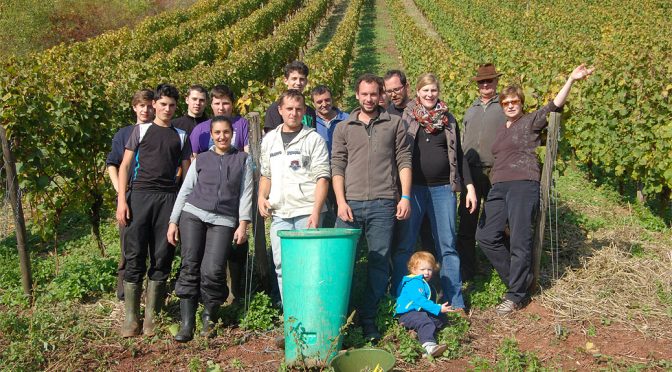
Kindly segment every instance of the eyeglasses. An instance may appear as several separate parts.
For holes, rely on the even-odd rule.
[[[511,99],[513,100],[509,100],[503,101],[501,102],[501,106],[507,106],[511,104],[516,105],[521,104],[521,100],[519,99]]]
[[[482,84],[492,84],[494,81],[494,79],[485,79],[477,81],[477,84],[481,85]]]
[[[405,87],[406,86],[402,86],[400,87],[394,88],[387,90],[385,90],[385,93],[389,94],[387,95],[396,94],[400,94],[401,92]]]

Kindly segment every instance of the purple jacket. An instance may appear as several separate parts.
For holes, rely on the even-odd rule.
[[[192,148],[192,152],[198,154],[208,151],[213,144],[210,134],[210,130],[211,120],[207,120],[197,125],[193,130],[190,136],[190,140]],[[233,119],[233,137],[231,143],[238,151],[244,151],[244,146],[249,145],[249,122],[244,118],[236,115]]]

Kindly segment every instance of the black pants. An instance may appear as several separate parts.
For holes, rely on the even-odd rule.
[[[446,322],[445,315],[441,314],[436,316],[425,311],[410,311],[399,316],[399,323],[403,325],[405,328],[415,330],[418,336],[418,341],[422,344],[429,342],[436,342],[436,339],[434,335],[436,331],[443,327]]]
[[[494,184],[488,196],[484,209],[484,215],[478,228],[476,235],[481,248],[498,273],[502,280],[507,286],[506,298],[516,303],[520,303],[526,298],[528,289],[533,279],[531,269],[536,217],[539,208],[540,182],[523,180],[503,182]],[[510,231],[510,250],[505,243],[505,227],[508,220]]]
[[[180,218],[181,253],[182,257],[180,273],[175,290],[178,297],[183,298],[200,298],[205,305],[222,305],[228,297],[228,290],[226,282],[226,262],[232,251],[232,243],[234,228],[225,226],[215,225],[203,222],[197,217],[192,214],[183,211]]]
[[[126,261],[124,255],[124,234],[125,226],[118,224],[120,239],[120,245],[121,255],[120,260],[117,267],[117,288],[116,286],[117,298],[120,300],[124,300],[124,292],[123,283],[125,271]]]
[[[249,253],[249,240],[244,243],[236,246],[231,250],[231,253],[228,259],[228,267],[231,279],[231,292],[234,297],[234,300],[243,300],[245,295],[245,290],[246,270]]]
[[[124,230],[123,243],[123,249],[126,265],[124,280],[131,283],[142,283],[146,272],[150,280],[157,281],[166,281],[171,271],[172,262],[175,254],[175,247],[167,242],[167,232],[170,216],[176,197],[175,193],[165,193],[134,191],[127,198],[132,218]],[[148,254],[150,261],[149,269],[146,262]]]
[[[476,273],[478,268],[476,253],[476,241],[475,237],[479,219],[481,205],[486,199],[491,188],[489,177],[490,167],[470,167],[470,169],[477,200],[476,210],[471,214],[466,207],[466,189],[460,193],[460,201],[458,209],[459,220],[459,224],[456,247],[459,255],[462,275],[463,280],[471,280]]]

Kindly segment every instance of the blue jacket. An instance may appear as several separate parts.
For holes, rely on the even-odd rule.
[[[441,311],[441,306],[431,300],[431,289],[429,285],[424,279],[422,275],[409,275],[404,277],[398,290],[399,293],[396,302],[395,315],[403,314],[412,311],[425,311],[435,315],[439,315]]]
[[[338,108],[334,107],[337,113],[336,116],[329,121],[326,121],[318,115],[316,118],[316,126],[315,128],[318,134],[320,134],[326,142],[329,155],[331,157],[331,153],[333,134],[337,124],[343,121],[349,117],[347,113],[340,111]]]

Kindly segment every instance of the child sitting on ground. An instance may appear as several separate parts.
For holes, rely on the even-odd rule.
[[[401,325],[408,329],[416,331],[420,342],[428,355],[435,357],[442,355],[446,351],[447,345],[437,344],[434,333],[444,325],[446,321],[444,313],[456,311],[448,303],[438,304],[434,302],[431,288],[429,283],[434,271],[438,271],[439,267],[432,253],[421,251],[413,254],[407,265],[410,274],[404,277],[398,289],[395,312]]]

